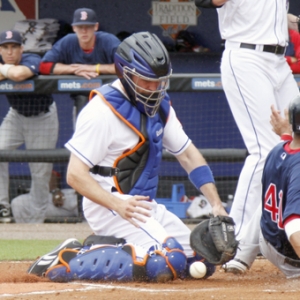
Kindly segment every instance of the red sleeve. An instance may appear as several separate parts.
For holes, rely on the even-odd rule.
[[[299,62],[289,64],[293,74],[300,74],[300,61],[297,61]]]
[[[53,69],[55,65],[55,63],[51,62],[41,62],[40,65],[39,70],[40,74],[47,75],[52,74]]]

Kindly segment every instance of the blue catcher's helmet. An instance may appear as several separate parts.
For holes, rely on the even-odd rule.
[[[300,134],[300,95],[299,95],[291,101],[289,105],[289,121],[292,126],[293,133]]]
[[[131,35],[122,42],[117,49],[114,58],[115,65],[117,74],[121,81],[131,101],[141,112],[146,114],[150,117],[153,117],[156,113],[162,100],[165,96],[168,85],[168,81],[172,72],[170,60],[168,53],[164,45],[156,35],[149,32],[140,32]]]

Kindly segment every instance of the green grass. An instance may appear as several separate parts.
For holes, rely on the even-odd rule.
[[[34,260],[38,257],[43,255],[51,251],[63,241],[59,240],[0,240],[0,261],[7,260],[12,260],[16,261],[25,260]]]

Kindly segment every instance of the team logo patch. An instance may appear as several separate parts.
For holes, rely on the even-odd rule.
[[[10,39],[14,36],[13,35],[12,31],[6,31],[6,39]]]
[[[284,151],[280,156],[283,161],[286,157],[286,153]]]
[[[80,20],[86,20],[88,17],[88,15],[86,11],[81,11],[81,16]]]

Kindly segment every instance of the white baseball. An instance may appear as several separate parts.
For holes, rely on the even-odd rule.
[[[196,261],[190,265],[189,272],[192,277],[197,279],[202,278],[206,275],[207,269],[204,263],[200,262],[201,261]]]

